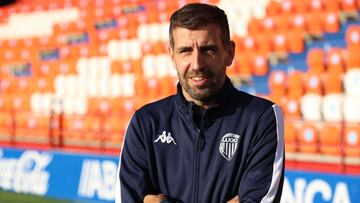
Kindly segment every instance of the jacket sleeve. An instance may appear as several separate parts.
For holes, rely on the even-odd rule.
[[[238,193],[240,202],[244,203],[257,202],[263,203],[280,202],[281,195],[284,176],[284,163],[285,159],[284,148],[284,133],[283,118],[281,110],[279,106],[273,104],[272,108],[268,109],[261,117],[258,122],[256,133],[255,133],[248,152],[247,165],[241,181]]]
[[[147,165],[147,156],[144,138],[141,132],[139,122],[137,118],[136,119],[136,112],[132,117],[128,127],[126,131],[123,145],[119,160],[119,173],[117,179],[117,188],[115,196],[115,203],[139,202],[143,202],[144,195],[151,194],[157,193],[156,192],[149,176],[149,171]]]

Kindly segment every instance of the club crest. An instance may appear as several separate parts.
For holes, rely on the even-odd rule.
[[[235,153],[237,149],[238,145],[239,137],[241,136],[231,133],[226,133],[222,138],[220,143],[219,150],[222,156],[229,161],[231,160]]]

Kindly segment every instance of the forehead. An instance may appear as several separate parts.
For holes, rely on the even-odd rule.
[[[221,42],[221,32],[220,28],[216,25],[211,24],[211,25],[204,26],[197,29],[190,29],[179,27],[174,28],[173,32],[172,30],[174,45],[175,47],[184,46],[190,46],[195,44],[200,45],[207,45],[212,44],[216,45]]]

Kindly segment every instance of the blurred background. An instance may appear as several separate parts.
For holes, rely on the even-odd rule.
[[[57,0],[9,0],[0,2],[0,202],[113,202],[118,159],[126,127],[132,113],[144,104],[175,93],[177,77],[167,52],[169,18],[172,13],[186,3],[199,2],[216,4],[227,12],[232,38],[236,44],[236,54],[232,66],[228,67],[227,73],[236,87],[240,90],[272,100],[282,107],[285,118],[286,170],[282,202],[293,203],[328,202],[360,202],[360,0],[259,0],[255,1],[237,0]]]

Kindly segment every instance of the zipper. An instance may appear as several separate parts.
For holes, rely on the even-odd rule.
[[[198,203],[199,189],[199,181],[200,163],[200,158],[201,142],[202,136],[201,138],[201,133],[200,129],[197,129],[197,134],[196,138],[195,147],[194,165],[194,177],[193,194],[193,203]]]

